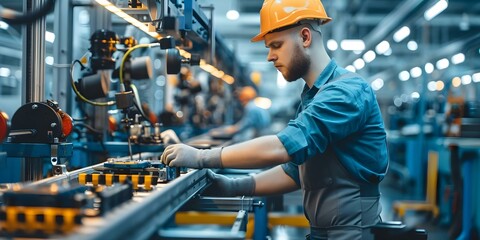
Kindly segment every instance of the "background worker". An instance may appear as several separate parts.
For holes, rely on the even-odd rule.
[[[289,122],[287,127],[275,135],[266,136],[226,147],[207,150],[200,150],[181,144],[168,146],[162,155],[162,161],[171,166],[184,166],[194,168],[262,168],[270,166],[274,167],[254,176],[232,179],[209,171],[209,177],[213,179],[212,192],[227,196],[250,195],[267,195],[284,193],[301,188],[303,192],[304,212],[311,225],[311,233],[308,239],[371,239],[369,228],[379,222],[381,209],[378,185],[385,175],[388,167],[388,160],[385,131],[380,111],[374,92],[368,83],[358,75],[349,72],[330,59],[325,49],[320,26],[330,21],[320,0],[266,0],[260,12],[261,24],[260,32],[252,41],[264,40],[269,52],[267,59],[279,70],[287,81],[294,81],[301,78],[306,82],[301,97],[301,102],[296,117]]]
[[[269,113],[266,109],[261,108],[254,103],[254,99],[257,97],[257,93],[255,89],[251,86],[247,86],[241,88],[238,92],[238,99],[243,108],[243,115],[241,119],[237,122],[235,124],[213,129],[209,133],[212,137],[221,136],[231,136],[235,135],[239,136],[234,138],[238,141],[243,141],[248,140],[252,138],[261,136],[267,133],[271,123],[271,117]]]

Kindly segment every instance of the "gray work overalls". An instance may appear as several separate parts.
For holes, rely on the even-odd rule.
[[[361,183],[352,176],[342,165],[336,155],[331,145],[324,153],[320,155],[308,160],[299,166],[300,181],[303,192],[304,210],[306,216],[310,223],[311,229],[310,236],[306,239],[315,240],[323,239],[336,240],[370,240],[374,238],[370,233],[370,227],[381,221],[380,217],[381,207],[379,200],[380,196],[378,187],[378,183]],[[330,82],[354,76],[356,75],[352,73],[347,73],[329,81]]]
[[[373,238],[370,233],[370,227],[381,221],[380,216],[381,208],[379,200],[380,196],[378,188],[378,184],[364,184],[360,183],[353,178],[340,163],[332,149],[327,147],[326,153],[322,154],[321,159],[311,159],[299,166],[300,179],[303,192],[304,206],[305,214],[310,223],[311,228],[310,239],[313,240],[321,239],[338,240],[342,239],[349,240],[368,240]]]

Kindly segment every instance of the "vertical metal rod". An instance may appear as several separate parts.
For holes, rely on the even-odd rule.
[[[43,17],[30,24],[23,27],[24,32],[23,45],[23,54],[24,64],[22,67],[23,71],[24,97],[22,104],[33,102],[44,101],[45,83],[45,38],[46,24],[45,17]],[[24,12],[30,11],[43,5],[46,0],[24,0]]]
[[[23,58],[24,60],[22,68],[23,72],[22,104],[33,102],[40,102],[44,100],[45,95],[45,36],[46,24],[45,17],[44,17],[23,27]],[[41,179],[43,176],[43,166],[41,159],[29,158],[24,158],[23,181],[32,181]],[[28,12],[41,6],[47,1],[45,0],[23,0],[23,11]]]
[[[73,30],[72,32],[73,23],[73,7],[71,1],[56,1],[55,9],[58,9],[54,13],[54,26],[55,40],[53,44],[53,56],[55,60],[55,64],[54,65],[51,92],[53,99],[55,99],[63,110],[68,113],[72,113],[72,93],[68,79],[70,79],[70,74],[68,64],[72,63]]]

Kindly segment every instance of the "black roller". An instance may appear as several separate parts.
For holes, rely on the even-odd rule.
[[[79,80],[76,85],[79,91],[82,95],[88,99],[95,99],[102,98],[106,96],[110,88],[110,72],[101,70],[94,74],[85,76]]]
[[[181,67],[182,59],[179,53],[178,49],[174,48],[170,49],[167,49],[166,52],[166,62],[167,74],[178,74],[180,71]]]
[[[131,78],[137,80],[147,79],[151,79],[153,76],[153,69],[150,57],[148,56],[145,56],[141,57],[135,58],[131,60],[130,69]]]
[[[200,63],[201,58],[200,54],[191,54],[190,63],[190,65],[199,65]]]

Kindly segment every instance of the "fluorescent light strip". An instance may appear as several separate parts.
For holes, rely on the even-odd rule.
[[[162,37],[161,35],[156,32],[153,32],[149,31],[148,26],[127,14],[107,0],[95,0],[97,3],[101,5],[109,11],[115,14],[119,17],[130,23],[154,38],[158,39]]]
[[[443,11],[448,7],[448,1],[446,0],[440,0],[436,3],[430,8],[424,12],[424,18],[428,21],[432,20],[432,19]]]
[[[200,65],[199,65],[201,69],[218,78],[221,79],[228,84],[232,85],[235,81],[235,79],[231,76],[211,65],[207,63],[206,62],[206,61],[202,59],[200,62]]]
[[[108,10],[146,33],[156,39],[163,38],[160,34],[156,32],[151,32],[146,24],[141,22],[134,18],[129,15],[117,7],[107,0],[94,0],[99,4]],[[232,76],[228,75],[211,65],[206,63],[206,61],[202,59],[200,62],[200,68],[211,74],[216,77],[221,79],[228,84],[233,84],[235,80]],[[191,54],[183,49],[179,49],[180,55],[186,58],[191,58]]]
[[[350,51],[358,50],[359,51],[363,51],[365,48],[365,44],[363,40],[357,39],[346,39],[341,41],[340,45],[343,50]]]
[[[393,36],[394,41],[396,42],[400,42],[410,35],[410,28],[406,26],[404,26],[398,30]]]

